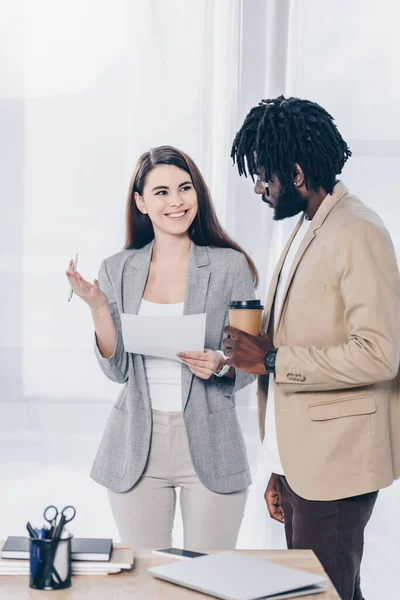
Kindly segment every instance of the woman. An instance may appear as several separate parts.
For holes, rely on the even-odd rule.
[[[229,368],[221,351],[224,327],[227,323],[227,307],[231,300],[253,299],[257,273],[252,260],[223,231],[216,217],[208,189],[197,167],[189,157],[172,147],[162,146],[141,155],[132,177],[127,205],[127,248],[102,262],[98,279],[92,285],[75,272],[72,260],[67,275],[73,289],[91,308],[96,337],[95,351],[102,370],[113,381],[125,384],[109,418],[91,473],[93,479],[108,488],[111,507],[122,541],[141,547],[171,547],[177,486],[181,489],[180,496],[185,548],[234,548],[244,511],[247,489],[251,481],[244,442],[235,411],[234,393],[252,382],[253,376]],[[206,350],[197,353],[183,347],[179,357],[183,362],[125,353],[121,331],[120,313],[130,313],[149,316],[205,313],[207,317],[206,330]]]

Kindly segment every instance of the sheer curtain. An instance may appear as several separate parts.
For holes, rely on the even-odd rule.
[[[91,318],[87,307],[75,297],[67,303],[68,287],[64,273],[70,258],[79,252],[79,270],[93,280],[103,258],[120,250],[124,243],[124,211],[130,176],[139,155],[153,145],[173,144],[189,153],[199,165],[214,194],[220,219],[226,219],[228,205],[223,201],[234,184],[228,174],[231,137],[237,118],[241,1],[189,0],[114,1],[96,0],[61,2],[0,1],[0,81],[2,216],[2,306],[1,317],[0,476],[4,496],[0,516],[0,540],[10,534],[23,534],[27,518],[40,524],[42,507],[49,503],[75,503],[79,509],[73,528],[76,535],[116,535],[104,490],[87,477],[112,402],[120,388],[103,377],[93,357]]]
[[[4,497],[0,514],[0,539],[10,534],[23,534],[27,517],[41,523],[41,510],[46,503],[77,503],[74,535],[116,535],[103,489],[88,478],[89,468],[118,386],[104,379],[92,354],[92,327],[87,307],[75,298],[68,304],[64,268],[77,251],[81,273],[93,279],[103,258],[121,249],[124,241],[124,206],[130,175],[139,154],[153,145],[173,144],[191,154],[207,179],[222,223],[253,257],[262,275],[258,296],[264,300],[269,278],[294,221],[274,224],[271,211],[253,193],[251,180],[238,177],[229,157],[230,144],[245,115],[260,99],[284,93],[317,100],[331,112],[354,153],[342,175],[349,188],[382,215],[399,251],[400,235],[396,189],[400,151],[400,122],[397,115],[399,37],[396,28],[399,9],[391,0],[367,4],[359,0],[337,0],[332,4],[311,0],[130,0],[71,2],[0,0],[1,226],[1,314],[0,477]],[[262,496],[269,475],[261,461],[254,386],[238,396],[238,412],[245,434],[254,480],[239,540],[239,547],[280,547],[284,544],[282,527],[268,518]],[[380,598],[378,583],[385,580],[385,597],[394,600],[395,544],[400,534],[399,513],[400,485],[382,491],[369,528],[364,566],[365,593]],[[180,527],[174,543],[181,543]]]

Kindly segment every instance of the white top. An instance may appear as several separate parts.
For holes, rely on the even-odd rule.
[[[265,421],[265,435],[263,443],[265,463],[269,472],[284,475],[278,449],[275,419],[275,400],[274,396],[275,386],[275,378],[270,375],[269,380],[268,396]],[[274,313],[274,332],[276,329],[279,315],[282,308],[283,298],[292,264],[302,242],[312,222],[305,219],[292,242],[281,271],[275,296]]]
[[[143,356],[152,407],[154,410],[173,412],[182,410],[181,371],[181,363],[177,360],[168,359],[150,356]],[[138,314],[140,316],[183,316],[184,303],[170,304],[161,304],[150,302],[142,299]]]

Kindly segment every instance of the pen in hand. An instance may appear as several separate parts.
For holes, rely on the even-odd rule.
[[[92,310],[96,310],[108,305],[108,299],[104,292],[100,289],[98,280],[94,279],[92,283],[84,279],[79,272],[76,267],[73,260],[71,259],[68,270],[65,272],[71,286],[76,296],[82,299]],[[72,293],[70,293],[69,300],[71,299]]]
[[[78,254],[76,254],[74,264],[73,262],[74,270],[73,268],[73,273],[75,273],[77,269],[78,259]],[[70,301],[73,295],[73,291],[72,286],[70,290],[69,289],[68,301]]]

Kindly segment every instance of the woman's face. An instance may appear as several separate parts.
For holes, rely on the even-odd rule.
[[[197,193],[194,188],[190,175],[186,172],[172,165],[160,165],[152,169],[146,178],[142,196],[135,192],[135,200],[139,210],[150,218],[155,230],[173,235],[181,235],[187,233],[198,211]]]

